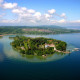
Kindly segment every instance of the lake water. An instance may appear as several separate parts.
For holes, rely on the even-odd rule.
[[[29,56],[23,55],[12,49],[11,45],[9,44],[14,40],[10,39],[9,40],[9,36],[5,36],[2,38],[0,38],[0,80],[80,80],[80,51],[75,51],[70,54],[54,54],[49,56],[45,58],[34,56]],[[72,50],[74,48],[80,48],[80,33],[74,33],[72,34],[66,34],[50,35],[26,35],[24,36],[31,37],[44,37],[57,39],[67,42],[68,46],[67,49]],[[13,36],[15,35],[10,35]]]

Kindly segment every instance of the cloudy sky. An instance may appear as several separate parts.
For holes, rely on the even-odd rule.
[[[22,26],[26,25],[24,26],[29,25],[52,25],[67,26],[80,26],[80,0],[0,0],[0,26],[16,25],[16,26],[20,25]]]

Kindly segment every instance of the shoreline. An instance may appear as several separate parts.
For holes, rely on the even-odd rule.
[[[0,35],[0,37],[3,37],[5,35]]]
[[[74,32],[70,33],[60,33],[48,34],[43,33],[45,34],[37,34],[27,33],[23,33],[23,35],[27,34],[28,35],[55,35],[66,34],[71,34],[80,33],[80,32]],[[1,34],[0,36],[11,35],[21,35],[19,34]]]
[[[15,34],[2,34],[4,35],[0,35],[0,36],[11,35],[17,35]]]

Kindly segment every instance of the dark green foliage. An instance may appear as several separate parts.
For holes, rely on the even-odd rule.
[[[0,34],[23,34],[24,32],[23,33],[22,28],[16,27],[0,27]]]
[[[61,42],[56,45],[56,49],[61,51],[65,51],[66,49],[67,44],[66,43],[61,41]]]
[[[21,53],[25,54],[25,51],[24,50],[20,50],[20,54]]]
[[[64,42],[59,40],[47,38],[40,37],[38,38],[31,38],[22,36],[18,37],[20,36],[16,36],[15,38],[14,36],[14,41],[11,43],[14,48],[17,48],[15,49],[24,54],[33,55],[37,55],[41,56],[42,55],[51,54],[55,53],[54,48],[55,47],[49,47],[45,48],[45,45],[48,44],[55,44],[55,45],[57,49],[58,50],[63,51],[67,50],[66,49],[67,44]]]

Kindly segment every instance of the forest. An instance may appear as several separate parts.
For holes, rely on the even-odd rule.
[[[49,38],[40,37],[36,38],[32,38],[23,36],[18,36],[14,37],[14,40],[11,44],[13,48],[23,54],[32,55],[40,55],[38,56],[53,54],[56,52],[58,51],[56,50],[62,51],[66,51],[67,43],[63,41]]]

